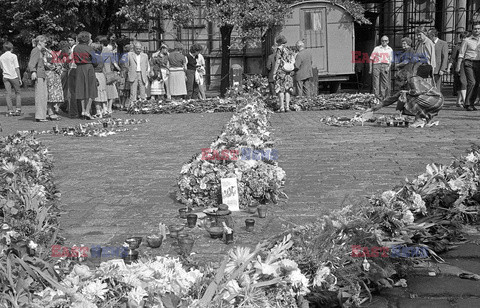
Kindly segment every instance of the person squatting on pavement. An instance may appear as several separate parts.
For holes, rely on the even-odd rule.
[[[396,76],[396,85],[402,89],[393,95],[384,99],[382,103],[372,108],[370,111],[376,111],[384,107],[397,103],[396,110],[400,111],[402,115],[414,116],[415,120],[411,127],[428,127],[439,123],[437,122],[432,122],[433,117],[437,115],[444,105],[444,98],[440,91],[437,88],[421,77],[412,75],[412,73],[405,70],[400,70]]]

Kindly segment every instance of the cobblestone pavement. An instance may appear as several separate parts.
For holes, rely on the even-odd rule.
[[[351,203],[361,205],[369,195],[394,187],[407,177],[411,178],[424,171],[426,164],[434,162],[447,164],[455,157],[464,154],[477,139],[480,112],[467,112],[455,106],[451,98],[438,117],[440,126],[422,129],[398,127],[379,127],[368,124],[362,127],[330,127],[319,122],[320,118],[330,115],[354,116],[355,111],[292,112],[272,115],[270,121],[279,154],[279,164],[287,173],[286,192],[290,198],[276,207],[270,209],[266,219],[256,219],[255,232],[245,232],[243,220],[251,215],[241,212],[234,215],[236,244],[253,246],[260,240],[281,232],[288,227],[311,222],[328,211]],[[103,138],[94,137],[82,138],[47,135],[38,135],[39,139],[47,145],[54,157],[56,181],[62,194],[61,234],[65,237],[67,245],[77,244],[114,246],[119,245],[129,236],[144,236],[156,231],[160,222],[168,225],[184,222],[177,217],[179,205],[175,200],[176,180],[183,164],[203,147],[208,147],[222,131],[223,127],[231,117],[231,113],[208,114],[138,115],[132,116],[117,111],[113,116],[123,118],[149,118],[149,123],[132,126],[130,131]],[[370,307],[472,307],[480,305],[479,282],[449,277],[431,277],[420,275],[410,279],[408,289],[395,289],[376,297]],[[65,118],[58,122],[37,123],[33,121],[33,106],[26,106],[24,117],[2,117],[3,135],[26,129],[46,130],[57,124],[61,127],[71,126],[82,121]],[[217,261],[230,247],[217,240],[213,240],[199,227],[187,231],[195,236],[194,259]],[[480,246],[473,244],[458,250],[459,254],[447,256],[448,261],[480,274]],[[142,245],[139,251],[143,254],[177,254],[174,242],[169,238],[160,249],[151,250]],[[394,108],[386,108],[384,113],[394,113]]]

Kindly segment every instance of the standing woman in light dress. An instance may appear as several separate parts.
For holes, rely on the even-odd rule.
[[[98,96],[94,100],[96,113],[93,117],[99,118],[103,118],[104,113],[107,109],[107,101],[108,99],[106,87],[106,80],[104,72],[104,68],[105,64],[104,60],[102,56],[103,45],[99,43],[93,43],[92,46],[95,52],[96,57],[97,61],[97,66],[94,68],[97,86],[97,90]]]
[[[44,54],[47,42],[47,38],[43,35],[38,35],[33,42],[34,46],[31,52],[29,61],[28,68],[31,73],[31,78],[35,83],[35,118],[37,122],[44,122],[49,121],[46,119],[47,115],[47,102],[48,96],[45,70],[44,59]]]
[[[186,66],[187,60],[183,53],[183,44],[176,41],[174,51],[169,54],[168,59],[170,66],[170,72],[169,83],[168,81],[171,96],[187,96],[186,77]]]
[[[113,42],[109,41],[107,37],[103,37],[99,42],[103,44],[102,56],[104,63],[104,72],[107,74],[113,71],[120,71],[120,68],[116,60],[116,55],[115,57],[116,52],[114,52]],[[112,108],[114,100],[119,99],[117,88],[115,83],[111,84],[106,84],[106,91],[108,100],[106,108],[104,111],[104,116],[110,116],[113,112]]]

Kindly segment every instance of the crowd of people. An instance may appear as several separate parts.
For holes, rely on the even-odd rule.
[[[431,121],[443,107],[444,99],[441,91],[442,81],[442,76],[451,72],[454,76],[454,90],[457,95],[457,106],[462,107],[469,111],[476,111],[475,103],[478,97],[478,91],[480,84],[480,22],[474,22],[472,34],[465,32],[459,33],[459,42],[453,47],[450,58],[448,54],[448,43],[438,38],[438,32],[434,29],[427,29],[422,26],[416,29],[417,44],[413,48],[411,39],[406,36],[402,40],[403,53],[396,57],[388,44],[388,36],[381,37],[381,45],[375,47],[370,58],[370,72],[373,78],[373,93],[383,102],[371,110],[374,111],[397,102],[397,110],[403,114],[415,117],[414,127],[430,126],[439,123]],[[396,76],[396,86],[401,90],[394,94],[390,94],[390,74],[392,65],[396,65],[399,71]]]
[[[203,49],[200,44],[193,44],[185,56],[183,44],[177,42],[171,52],[166,44],[162,44],[158,51],[149,56],[145,53],[142,44],[138,41],[122,46],[117,45],[115,34],[100,36],[93,41],[90,32],[82,31],[77,35],[73,34],[58,43],[41,34],[32,41],[33,48],[30,54],[27,71],[23,79],[34,82],[35,92],[35,121],[40,122],[59,120],[60,110],[72,118],[92,119],[110,117],[114,108],[127,109],[130,103],[140,99],[147,99],[147,95],[157,99],[168,101],[175,99],[206,99],[204,79],[205,71],[205,60],[201,53]],[[17,56],[12,52],[13,46],[9,41],[3,44],[4,52],[0,57],[0,67],[3,72],[3,80],[6,88],[7,116],[21,115],[21,97],[20,88],[22,84]],[[12,104],[12,88],[16,96],[16,110]]]
[[[172,51],[166,44],[160,44],[160,48],[149,57],[144,51],[142,44],[138,41],[122,46],[117,46],[115,34],[100,36],[93,41],[90,33],[84,31],[76,35],[71,35],[56,44],[42,34],[35,38],[28,65],[31,80],[35,85],[35,119],[40,122],[60,119],[59,114],[61,109],[71,117],[91,119],[111,116],[113,107],[122,109],[127,108],[131,102],[151,97],[168,101],[178,98],[205,99],[205,60],[201,53],[203,49],[200,44],[193,44],[186,55],[182,43],[176,42]],[[441,90],[442,76],[450,72],[454,73],[454,91],[458,92],[457,105],[474,112],[480,84],[480,22],[475,22],[472,33],[460,33],[458,42],[453,48],[449,58],[447,43],[439,38],[436,29],[416,28],[416,46],[412,46],[412,39],[406,36],[401,40],[403,51],[400,55],[394,53],[387,36],[381,37],[381,45],[375,47],[369,61],[373,92],[381,102],[374,110],[397,102],[397,109],[405,115],[415,116],[415,125],[421,126],[431,124],[433,118],[443,106],[444,99]],[[277,112],[289,112],[291,95],[310,96],[313,64],[312,55],[302,40],[297,41],[294,48],[288,47],[286,37],[279,35],[266,64],[271,95],[278,95],[279,105]],[[12,51],[13,46],[9,41],[3,44],[4,52],[0,57],[0,66],[6,91],[7,115],[21,115],[21,99],[20,88],[22,84],[17,57]],[[400,92],[391,95],[391,78],[392,66],[398,71],[396,78]],[[12,90],[16,97],[15,109],[11,98]]]

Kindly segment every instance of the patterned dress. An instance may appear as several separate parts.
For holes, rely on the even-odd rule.
[[[275,89],[275,93],[282,93],[289,92],[291,95],[293,92],[293,85],[294,85],[293,81],[294,71],[287,72],[283,69],[284,63],[293,55],[292,51],[288,48],[284,46],[279,46],[277,49],[275,59],[276,63],[278,60],[279,65],[275,75],[274,76]]]
[[[62,103],[64,100],[63,89],[61,80],[62,64],[61,58],[60,60],[57,54],[60,54],[60,51],[58,52],[46,50],[44,54],[44,58],[46,78],[47,88],[48,97],[47,102],[52,103]],[[52,54],[56,52],[56,55]]]
[[[420,117],[429,121],[442,109],[444,102],[444,98],[439,90],[424,79],[417,76],[415,76],[410,78],[408,83],[409,91],[400,91],[396,94],[385,99],[383,106],[387,106],[397,102],[397,106],[396,109],[400,111],[405,115]]]

